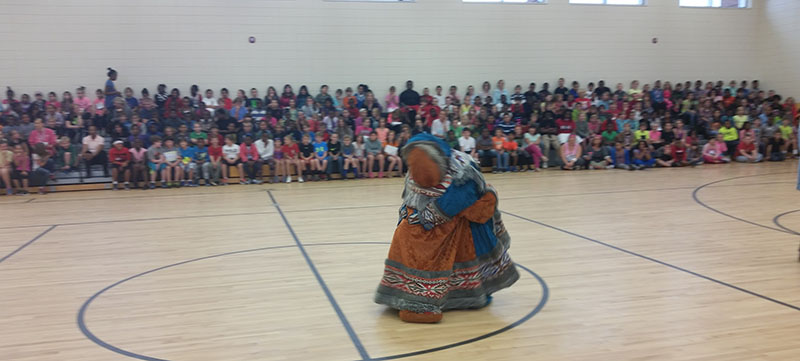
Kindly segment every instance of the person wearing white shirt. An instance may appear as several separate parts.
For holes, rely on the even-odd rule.
[[[475,138],[471,137],[471,130],[468,128],[464,128],[462,131],[462,136],[458,139],[460,151],[470,155],[472,158],[477,160],[476,143]]]
[[[205,98],[202,99],[203,102],[208,110],[212,113],[218,108],[219,108],[219,104],[218,101],[214,96],[213,90],[209,89],[207,89],[205,93]]]
[[[449,121],[445,112],[440,110],[439,117],[432,122],[431,129],[431,134],[437,137],[444,139],[446,135],[449,130]]]
[[[274,142],[271,138],[271,134],[266,131],[262,133],[261,138],[254,143],[256,146],[260,159],[264,165],[269,165],[270,169],[270,172],[273,176],[273,183],[278,183],[277,177],[275,171],[275,163],[273,158],[274,154]]]
[[[255,144],[261,159],[265,163],[269,162],[273,159],[274,151],[274,140],[270,139],[270,135],[268,132],[264,132],[259,140],[256,141]]]
[[[439,107],[442,108],[446,106],[446,98],[442,93],[443,89],[442,86],[438,85],[435,90],[435,95],[433,96],[434,100]]]

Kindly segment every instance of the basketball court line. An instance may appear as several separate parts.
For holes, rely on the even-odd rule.
[[[800,307],[789,304],[705,275],[641,254],[604,242],[544,223],[508,212],[502,211],[510,216],[530,222],[614,249],[618,251],[644,259],[739,291],[799,311]],[[302,243],[294,232],[283,211],[277,203],[271,191],[267,191],[277,211],[280,215],[295,240],[297,246],[301,251],[309,266],[337,312],[351,338],[355,337],[354,344],[364,360],[372,360],[369,356],[352,328],[341,310],[327,286],[305,250]],[[105,223],[126,222],[190,218],[215,217],[221,215],[202,215],[200,216],[170,217],[146,219],[116,220],[91,222],[80,222],[38,226],[49,228],[21,246],[16,250],[0,259],[1,263],[33,243],[60,225],[75,225]],[[716,212],[747,223],[775,230],[777,229],[734,217],[716,210],[695,198],[697,202],[707,208]],[[722,181],[763,175],[752,175],[725,179],[705,184],[696,188],[693,196],[694,198],[699,190]],[[395,355],[375,359],[393,359],[417,355],[418,351],[407,354]],[[344,207],[334,207],[351,209],[358,208],[388,207],[390,205],[374,205],[376,206]],[[781,216],[800,210],[794,210],[777,215],[774,220],[779,227],[783,228],[778,221]],[[230,216],[256,214],[267,214],[276,212],[256,212],[254,213],[246,213],[226,214]],[[798,234],[788,228],[780,231],[787,233]],[[292,212],[315,211],[315,209],[307,210],[285,211]],[[457,347],[462,343],[458,343],[445,348]],[[481,336],[480,339],[486,338],[491,336]],[[772,183],[789,183],[787,182],[768,182]],[[638,191],[655,191],[659,189]],[[427,352],[432,352],[440,349],[434,349]],[[19,227],[5,227],[9,228],[21,228]],[[733,186],[743,186],[741,185],[729,185]]]
[[[12,226],[0,227],[0,230],[6,229],[29,228],[55,226],[64,226],[87,225],[97,224],[114,223],[141,222],[148,221],[173,220],[182,219],[221,217],[253,215],[268,214],[277,213],[274,211],[259,211],[261,212],[228,213],[209,215],[176,216],[166,217],[140,218],[115,220],[92,221],[82,222],[73,222],[50,224],[27,225],[21,226]]]
[[[369,360],[370,356],[365,348],[345,315],[313,262],[309,256],[305,248],[295,232],[274,196],[271,190],[266,190],[273,205],[281,217],[310,269],[314,275],[337,315],[362,359]]]
[[[0,259],[0,263],[4,262],[11,257],[24,249],[38,240],[51,231],[57,227],[57,225],[52,225],[45,230],[13,251]]]
[[[601,241],[554,226],[538,221],[512,213],[505,211],[500,212],[516,218],[529,222],[591,242],[622,252],[648,261],[656,263],[693,276],[707,280],[732,289],[790,308],[800,312],[800,306],[796,306],[743,288],[690,270],[685,268],[632,251],[623,248],[612,244]]]
[[[779,173],[767,173],[761,174],[740,176],[722,179],[704,184],[694,189],[692,193],[692,198],[697,204],[723,216],[745,223],[755,226],[779,232],[791,234],[796,234],[798,233],[765,225],[738,217],[727,213],[712,207],[699,199],[698,194],[701,190],[712,185],[732,180],[739,179],[771,175],[794,174],[794,172],[781,172]]]
[[[133,352],[105,341],[91,331],[86,320],[86,316],[93,302],[107,291],[129,281],[163,270],[195,262],[240,254],[278,249],[295,248],[296,244],[265,247],[228,252],[186,260],[155,268],[125,278],[109,285],[96,292],[83,303],[77,313],[77,325],[84,336],[97,345],[110,351],[132,358],[151,361],[169,361],[169,360],[146,355]],[[517,327],[528,321],[544,308],[549,298],[549,289],[545,281],[537,274],[525,266],[515,263],[515,265],[531,275],[540,284],[542,293],[538,302],[533,309],[517,320],[505,326],[478,336],[444,345],[416,351],[361,360],[392,360],[416,356],[451,349],[493,337]],[[333,242],[304,244],[305,247],[313,247],[351,245],[390,245],[391,242],[368,242]]]
[[[773,222],[776,226],[789,233],[796,235],[800,235],[800,233],[785,226],[781,223],[780,222],[780,218],[781,218],[786,215],[798,212],[800,212],[800,209],[795,209],[797,210],[793,210],[781,213],[777,215],[773,218]]]

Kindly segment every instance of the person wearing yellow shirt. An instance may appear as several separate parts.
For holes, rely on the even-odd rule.
[[[634,136],[635,142],[644,141],[646,141],[649,145],[651,141],[650,135],[650,131],[647,130],[647,123],[642,121],[639,125],[639,129],[634,132]]]
[[[742,127],[744,123],[749,121],[749,119],[748,115],[746,115],[744,107],[739,107],[738,106],[736,115],[733,116],[733,120],[734,126],[738,129],[742,129]]]
[[[728,148],[728,156],[732,155],[737,147],[739,142],[738,130],[732,125],[730,120],[726,120],[723,126],[717,131],[723,136],[723,140]]]
[[[779,130],[783,138],[786,142],[786,147],[787,151],[794,156],[798,156],[797,142],[797,138],[794,133],[794,129],[791,125],[789,117],[784,117],[780,126],[779,125]]]

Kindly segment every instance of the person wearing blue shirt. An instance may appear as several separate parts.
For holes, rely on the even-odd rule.
[[[195,162],[197,155],[197,149],[193,146],[189,146],[189,142],[186,138],[181,138],[180,143],[179,151],[181,159],[180,163],[183,168],[183,174],[188,176],[188,181],[188,186],[193,187],[197,185],[194,182],[197,165]],[[183,178],[180,181],[181,186],[187,185],[187,183]]]
[[[113,109],[113,100],[117,97],[121,96],[120,92],[116,90],[114,82],[117,79],[118,75],[117,71],[109,67],[107,73],[108,79],[105,84],[105,105],[106,109]]]
[[[500,100],[502,95],[506,95],[506,99],[511,99],[510,96],[509,92],[504,88],[504,80],[499,80],[497,83],[497,88],[493,90],[492,95],[492,99],[493,103],[491,104],[497,104]]]
[[[320,175],[324,175],[327,171],[328,163],[329,159],[328,150],[328,145],[324,138],[322,133],[318,132],[315,137],[315,141],[313,144],[315,154],[314,165],[316,167],[315,172],[314,179],[318,180]]]

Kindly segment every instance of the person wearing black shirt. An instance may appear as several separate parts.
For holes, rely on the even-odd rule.
[[[338,134],[334,133],[330,135],[330,140],[328,143],[328,152],[330,159],[327,166],[326,172],[328,181],[330,180],[334,165],[338,166],[338,170],[342,175],[342,180],[347,179],[345,171],[343,166],[344,164],[344,159],[341,155],[342,144],[338,138]]]
[[[417,109],[420,104],[420,94],[413,90],[413,83],[410,79],[406,83],[406,90],[401,93],[399,97],[400,107],[412,107],[408,109],[408,119],[416,119]]]
[[[420,104],[420,94],[413,90],[413,82],[410,80],[406,82],[406,90],[401,93],[399,97],[400,105],[403,106],[416,106]]]
[[[548,109],[539,117],[538,126],[539,132],[541,136],[540,148],[541,146],[543,156],[549,158],[551,148],[555,149],[557,153],[560,152],[560,144],[557,135],[556,114],[552,109],[556,106],[554,105],[549,109]],[[547,168],[548,164],[545,160],[542,166],[543,168]]]
[[[229,115],[224,109],[217,109],[215,116],[216,120],[217,127],[222,131],[227,131],[228,125],[232,123],[235,124],[237,123],[237,120]]]
[[[776,131],[773,135],[769,140],[766,147],[766,158],[770,161],[785,161],[786,155],[783,151],[785,143],[780,131]]]
[[[529,90],[524,93],[525,103],[524,101],[525,118],[529,117],[531,113],[535,110],[539,102],[539,95],[536,91],[536,84],[532,82],[529,85]]]
[[[605,84],[604,80],[600,80],[596,89],[595,88],[595,93],[598,97],[602,96],[602,94],[611,92],[610,88],[606,87]]]
[[[674,142],[675,138],[675,134],[673,128],[672,123],[665,123],[664,126],[664,130],[662,131],[661,138],[663,140],[663,144],[671,144]]]
[[[558,85],[554,92],[554,94],[561,94],[565,100],[569,91],[564,85],[565,80],[563,79],[565,78],[559,78],[558,83]]]
[[[538,92],[539,96],[539,98],[543,100],[545,98],[549,95],[551,95],[551,93],[549,90],[549,83],[546,82],[542,84],[542,90],[541,90]]]
[[[307,177],[311,180],[311,174],[316,174],[316,170],[312,164],[312,160],[314,159],[314,147],[310,140],[310,137],[307,135],[302,135],[302,142],[298,145],[300,153],[299,158],[299,164],[301,164],[301,170],[298,171],[300,177],[301,176]]]
[[[663,167],[673,167],[678,165],[673,160],[671,145],[667,144],[662,148],[658,151],[657,155],[656,160],[657,165]]]

